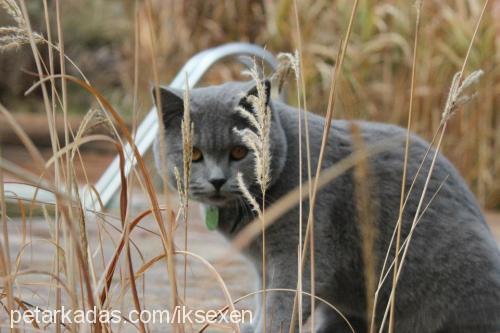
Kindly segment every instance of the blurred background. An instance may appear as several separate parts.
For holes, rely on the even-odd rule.
[[[145,3],[128,0],[61,0],[62,29],[64,33],[65,52],[79,67],[93,85],[110,100],[132,127],[151,107],[150,85],[153,81],[150,36]],[[390,0],[380,1],[362,0],[359,5],[341,77],[335,118],[364,119],[406,125],[407,121],[416,2],[407,0]],[[194,54],[206,48],[234,41],[247,41],[264,46],[273,53],[294,52],[297,47],[293,0],[249,0],[231,1],[209,0],[151,0],[154,30],[158,40],[155,53],[161,83],[169,83],[184,63]],[[461,171],[483,206],[489,209],[500,209],[500,19],[500,0],[491,0],[472,49],[466,73],[481,68],[485,73],[478,88],[478,96],[451,120],[445,139],[443,151]],[[452,77],[460,68],[485,0],[424,0],[416,72],[413,131],[429,140],[437,129]],[[326,109],[332,67],[335,63],[341,38],[345,33],[352,5],[351,0],[299,0],[298,5],[303,44],[303,55],[308,107],[310,111],[322,114]],[[0,100],[42,148],[50,143],[40,90],[24,96],[25,91],[36,81],[34,60],[28,45],[11,47],[0,52]],[[86,112],[94,106],[94,99],[81,89],[70,83],[68,95],[71,120],[77,127]],[[90,178],[95,180],[113,157],[112,150],[100,146],[85,150]],[[26,160],[6,122],[0,121],[0,138],[4,144],[4,156],[21,164]],[[27,1],[34,30],[47,37],[42,1]],[[237,77],[237,70],[229,66],[218,66],[209,73],[204,84],[217,83]],[[12,20],[0,7],[0,26],[13,25]],[[134,64],[137,60],[138,80],[134,85]],[[67,65],[68,73],[79,76],[74,67]],[[51,15],[51,24],[55,33],[55,15]],[[295,104],[294,93],[289,93],[290,103]],[[289,83],[288,90],[293,92],[295,84]],[[135,44],[138,48],[138,57],[134,57]],[[54,1],[48,1],[50,7],[54,10]],[[138,88],[134,99],[134,86]]]

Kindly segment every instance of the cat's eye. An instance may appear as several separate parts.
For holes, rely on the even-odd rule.
[[[232,148],[230,152],[230,156],[232,160],[240,160],[244,158],[247,154],[248,153],[248,149],[246,147],[242,146],[236,146]]]
[[[192,161],[194,162],[198,162],[202,160],[203,159],[203,155],[200,149],[193,147],[192,154]]]

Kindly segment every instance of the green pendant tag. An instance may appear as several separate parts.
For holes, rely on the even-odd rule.
[[[209,206],[205,208],[205,221],[206,225],[209,230],[214,230],[217,228],[219,220],[219,211],[217,207]]]

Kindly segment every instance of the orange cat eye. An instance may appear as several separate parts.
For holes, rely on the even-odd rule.
[[[203,159],[203,155],[201,151],[201,150],[197,149],[199,148],[193,147],[192,154],[192,161],[194,162],[198,162],[202,160]]]
[[[247,154],[248,153],[248,149],[246,147],[242,146],[236,146],[232,148],[230,153],[231,159],[236,160],[240,160],[244,158]]]

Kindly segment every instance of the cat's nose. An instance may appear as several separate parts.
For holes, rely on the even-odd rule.
[[[214,187],[216,191],[219,191],[221,187],[225,184],[226,180],[225,178],[214,178],[209,180],[210,182]]]

